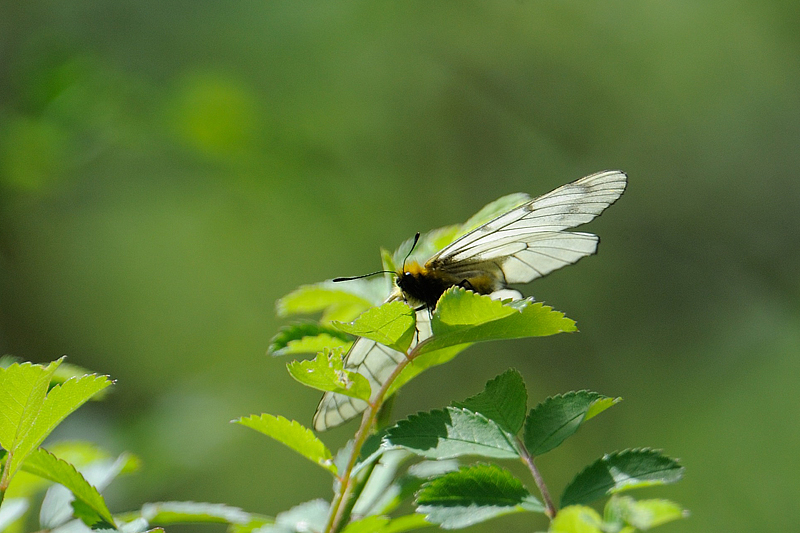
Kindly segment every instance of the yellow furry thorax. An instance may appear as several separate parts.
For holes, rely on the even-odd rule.
[[[420,275],[426,275],[430,271],[424,266],[415,261],[412,261],[405,264],[402,268],[397,271],[397,275],[400,276],[407,272],[415,276]]]

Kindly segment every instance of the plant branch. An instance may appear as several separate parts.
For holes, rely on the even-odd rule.
[[[7,451],[4,458],[3,464],[0,464],[0,505],[2,505],[6,491],[10,482],[9,474],[12,457],[12,453],[9,451]]]
[[[528,468],[541,494],[545,507],[545,513],[551,520],[556,516],[557,509],[553,502],[548,489],[541,474],[536,466],[534,462],[534,458],[528,451],[524,444],[519,437],[515,437],[519,449],[521,458]]]
[[[346,500],[343,501],[344,515],[346,517],[352,516],[352,511],[361,495],[378,461],[372,461],[364,470],[362,474],[352,483],[353,487]]]
[[[343,528],[348,509],[353,509],[346,503],[351,498],[355,484],[352,481],[352,473],[361,450],[368,436],[382,406],[384,398],[390,386],[403,370],[415,357],[415,349],[406,354],[406,358],[399,363],[381,387],[373,400],[368,403],[368,407],[364,414],[359,428],[355,436],[352,452],[344,472],[339,478],[340,484],[331,506],[329,519],[324,531],[328,533],[337,533]]]

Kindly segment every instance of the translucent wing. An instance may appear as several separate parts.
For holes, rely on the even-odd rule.
[[[374,396],[386,382],[398,364],[406,358],[405,354],[391,349],[375,341],[364,338],[358,338],[344,358],[344,369],[351,371],[355,371],[367,378]],[[343,395],[330,392],[326,392],[321,399],[313,419],[314,428],[318,431],[323,431],[329,428],[337,426],[365,411],[368,405],[365,401]],[[426,309],[420,309],[416,314],[417,334],[411,348],[431,336],[430,319],[430,312]],[[389,300],[395,299],[394,295]]]
[[[433,256],[425,266],[430,269],[438,269],[457,278],[468,279],[481,275],[492,275],[500,286],[516,283],[526,283],[563,266],[574,263],[581,258],[595,253],[599,239],[594,234],[564,231],[592,220],[621,196],[625,189],[627,176],[621,171],[606,171],[579,179],[512,209],[460,238]]]

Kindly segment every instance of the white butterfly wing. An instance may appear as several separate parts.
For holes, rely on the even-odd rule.
[[[359,337],[354,343],[344,358],[344,368],[349,371],[357,372],[368,379],[373,397],[386,382],[399,363],[405,359],[406,355],[383,345],[372,340]],[[327,391],[323,396],[317,408],[313,421],[314,428],[319,432],[339,425],[363,412],[368,406],[367,402],[348,396]],[[432,335],[430,324],[430,313],[426,308],[416,311],[416,323],[417,333],[411,347],[428,338]]]
[[[495,276],[500,284],[526,283],[596,252],[599,238],[594,234],[564,231],[592,220],[621,196],[625,189],[627,176],[621,171],[606,171],[582,178],[525,203],[490,221],[458,239],[432,257],[426,265],[433,269],[439,268],[454,276],[466,279],[483,272]]]

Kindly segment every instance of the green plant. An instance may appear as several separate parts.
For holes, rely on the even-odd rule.
[[[450,362],[472,343],[552,335],[577,330],[573,321],[554,309],[507,289],[485,296],[454,284],[436,299],[420,298],[426,305],[415,309],[402,300],[391,276],[337,283],[327,282],[301,287],[277,302],[280,316],[319,314],[319,319],[285,326],[273,339],[269,351],[274,355],[315,354],[312,359],[289,361],[287,370],[300,383],[325,392],[314,425],[321,430],[363,413],[353,439],[335,454],[309,429],[295,421],[267,413],[233,420],[284,444],[327,471],[335,480],[332,501],[312,500],[270,518],[219,504],[184,502],[149,503],[134,511],[112,515],[99,491],[119,474],[135,470],[139,463],[131,455],[110,458],[86,442],[39,447],[65,417],[111,384],[110,380],[73,367],[65,374],[61,359],[46,366],[16,363],[0,365],[0,530],[19,531],[35,493],[52,483],[42,504],[39,528],[59,533],[100,528],[139,533],[157,525],[196,522],[226,523],[232,533],[260,532],[397,533],[437,525],[444,529],[464,528],[509,513],[531,512],[547,516],[552,533],[612,533],[644,530],[686,516],[681,506],[667,500],[637,500],[619,493],[637,488],[676,482],[682,477],[684,467],[654,449],[630,449],[606,454],[575,476],[556,504],[536,464],[537,458],[559,446],[585,423],[621,400],[585,390],[549,397],[528,411],[528,393],[520,373],[511,369],[489,381],[482,392],[450,406],[391,423],[392,397],[407,383],[428,368]],[[618,198],[624,188],[624,174],[612,172],[585,178],[543,197],[551,208],[555,192],[557,214],[545,214],[545,227],[570,227],[591,219]],[[464,225],[437,229],[404,245],[393,254],[382,251],[383,271],[392,274],[411,257],[428,256],[510,209],[522,220],[535,210],[527,197],[512,195],[487,206]],[[563,249],[567,255],[549,266],[563,266],[595,251],[596,236],[548,230],[542,233],[568,239],[574,235],[589,248]],[[500,462],[521,461],[526,467],[537,497]],[[584,199],[592,179],[607,180],[599,195]],[[587,504],[608,496],[602,515]],[[416,512],[397,515],[403,502],[412,502]],[[500,238],[500,246],[522,250],[517,241]],[[498,278],[506,275],[500,266],[485,262]],[[470,271],[474,283],[482,282],[481,272]],[[478,462],[460,463],[463,457],[476,457]]]
[[[36,494],[46,490],[39,512],[38,530],[56,533],[90,531],[94,529],[115,529],[129,533],[152,531],[151,524],[214,522],[251,529],[270,522],[270,518],[244,512],[237,508],[216,504],[188,502],[146,503],[139,510],[122,514],[112,514],[100,493],[118,476],[139,470],[139,460],[128,452],[114,458],[89,442],[63,442],[41,447],[42,443],[65,418],[90,399],[99,399],[113,382],[106,376],[90,374],[81,368],[65,364],[62,358],[47,365],[20,363],[4,357],[0,362],[0,498],[0,532],[16,532],[25,530]]]
[[[413,344],[418,312],[398,301],[367,309],[351,322],[289,325],[273,340],[272,353],[297,353],[335,339],[336,348],[320,352],[313,360],[289,362],[289,371],[299,382],[318,389],[348,395],[368,403],[354,439],[334,456],[312,432],[294,421],[266,414],[236,421],[276,439],[331,472],[337,488],[330,508],[299,507],[295,513],[317,532],[406,531],[433,524],[448,529],[465,527],[505,514],[519,512],[543,513],[550,518],[550,532],[611,532],[644,530],[686,515],[677,504],[663,500],[637,500],[617,494],[627,490],[679,481],[684,469],[675,461],[652,449],[633,449],[607,454],[584,469],[565,489],[558,509],[535,463],[536,458],[558,446],[584,423],[621,400],[582,390],[552,397],[528,411],[527,392],[520,374],[512,369],[488,382],[483,392],[443,409],[417,414],[388,427],[380,427],[388,398],[410,379],[429,367],[449,361],[473,342],[548,335],[575,330],[574,322],[548,307],[528,299],[501,302],[455,286],[444,293],[430,317],[431,337]],[[406,354],[379,392],[371,396],[364,377],[343,369],[341,338],[328,328],[330,324],[342,331],[354,332]],[[365,288],[342,288],[324,284],[300,289],[280,302],[284,315],[295,309],[322,311],[325,318],[352,304],[352,296]],[[524,462],[542,499],[531,494],[509,471],[492,461],[461,465],[454,460],[468,455],[485,461],[512,460]],[[416,514],[388,518],[406,499],[414,499]],[[609,495],[603,517],[586,504]],[[335,291],[352,292],[337,299]],[[423,463],[412,463],[413,457],[422,458]],[[325,302],[318,309],[313,302]]]

